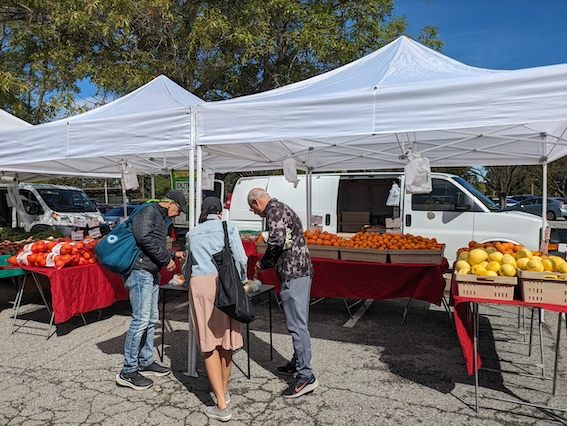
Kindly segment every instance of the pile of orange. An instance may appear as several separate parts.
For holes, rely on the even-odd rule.
[[[342,238],[334,234],[317,230],[313,231],[305,231],[305,237],[308,245],[314,245],[336,247],[367,249],[411,250],[436,250],[440,249],[444,246],[438,243],[435,238],[430,239],[425,237],[408,234],[382,234],[371,232],[358,232],[349,239]]]
[[[411,234],[392,234],[386,233],[384,234],[359,232],[347,241],[346,247],[397,250],[436,250],[440,249],[444,246],[438,243],[435,238],[430,239],[422,236],[415,236]]]
[[[347,240],[340,237],[335,234],[330,233],[326,232],[322,232],[318,229],[312,231],[307,230],[304,233],[305,238],[308,245],[314,245],[334,247],[340,247],[345,245]]]

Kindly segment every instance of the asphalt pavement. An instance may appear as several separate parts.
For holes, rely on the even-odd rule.
[[[415,301],[403,327],[401,319],[406,300],[373,302],[353,325],[341,300],[323,300],[311,307],[310,327],[313,345],[313,364],[320,385],[313,393],[292,401],[280,396],[288,381],[274,373],[292,354],[291,340],[285,329],[283,313],[274,308],[274,360],[270,360],[267,305],[258,307],[258,319],[251,325],[251,380],[235,367],[231,381],[233,424],[260,425],[300,425],[465,424],[469,425],[548,424],[567,421],[542,409],[482,398],[479,413],[473,411],[474,387],[472,379],[467,376],[459,344],[447,314],[442,308]],[[211,423],[203,413],[203,406],[213,404],[206,379],[202,371],[198,378],[186,378],[187,312],[182,298],[171,298],[167,305],[166,338],[164,364],[173,368],[171,376],[156,379],[153,387],[143,392],[116,386],[114,379],[122,364],[122,348],[130,317],[128,303],[121,302],[103,310],[101,319],[96,312],[85,314],[86,326],[79,317],[57,327],[57,333],[47,341],[40,327],[46,327],[47,315],[31,294],[24,299],[22,317],[28,322],[16,334],[10,334],[11,301],[14,293],[10,283],[2,281],[0,287],[0,425],[57,425],[68,424],[127,425],[202,425]],[[539,340],[535,333],[532,355],[528,356],[527,336],[518,325],[517,308],[481,307],[481,354],[487,366],[514,372],[539,374]],[[557,396],[551,396],[551,381],[511,373],[485,372],[481,374],[481,395],[514,399],[567,408],[567,361],[564,356],[559,363],[560,378]],[[546,313],[543,328],[543,344],[546,376],[551,376],[557,315]],[[245,369],[247,355],[242,350],[235,355],[236,362]],[[156,345],[161,344],[161,330],[158,326]]]

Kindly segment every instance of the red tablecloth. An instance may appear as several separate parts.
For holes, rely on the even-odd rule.
[[[440,305],[445,285],[445,281],[442,274],[447,270],[447,262],[441,265],[423,264],[391,264],[367,262],[360,262],[313,258],[314,273],[311,291],[311,297],[320,297],[358,299],[373,299],[378,300],[411,297]],[[274,270],[268,270],[261,273],[258,278],[264,283],[274,285],[278,293],[280,289],[280,283]],[[253,276],[255,263],[261,257],[258,255],[250,255],[248,265],[249,278]]]
[[[98,264],[91,264],[82,266],[67,267],[59,269],[39,267],[22,266],[22,269],[49,277],[50,287],[55,324],[66,322],[74,316],[110,306],[117,301],[129,300],[128,292],[124,286],[122,276],[109,271]],[[161,284],[168,283],[174,273],[161,269]]]
[[[454,321],[457,334],[466,365],[467,371],[469,376],[474,374],[474,353],[473,316],[471,306],[471,302],[482,304],[509,305],[532,308],[539,308],[556,312],[567,313],[567,306],[563,306],[547,304],[538,304],[525,302],[520,300],[504,301],[499,300],[471,298],[458,296],[458,290],[457,285],[453,277],[451,288],[451,298],[454,308]],[[481,356],[477,354],[478,368],[481,369]]]
[[[257,254],[257,250],[255,241],[247,240],[242,240],[243,248],[244,246],[245,253],[248,257]]]

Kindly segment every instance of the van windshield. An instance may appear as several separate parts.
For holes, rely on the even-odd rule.
[[[464,179],[458,176],[451,178],[465,188],[478,199],[491,211],[499,211],[501,210],[500,206],[499,206],[482,193],[476,188]]]
[[[97,212],[97,209],[95,205],[83,191],[77,190],[53,188],[48,189],[37,189],[39,194],[51,209],[57,212]]]

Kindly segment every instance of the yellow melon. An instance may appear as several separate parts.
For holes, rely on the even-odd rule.
[[[510,264],[516,267],[516,260],[513,256],[509,254],[504,254],[501,260],[501,264]]]
[[[517,268],[521,269],[522,270],[527,270],[527,265],[530,260],[529,258],[525,257],[517,260]]]
[[[517,251],[515,255],[516,259],[518,259],[526,257],[530,258],[533,256],[530,250],[524,249],[520,249],[522,250]]]
[[[562,273],[567,273],[567,262],[564,262],[560,264],[558,268],[558,271]]]
[[[461,271],[467,269],[465,270],[470,271],[471,267],[471,265],[467,262],[464,260],[458,260],[455,264],[455,268],[457,271]]]
[[[467,260],[469,264],[474,265],[480,264],[481,262],[485,261],[488,257],[488,255],[485,250],[481,249],[474,249],[469,252]]]
[[[527,266],[527,270],[533,272],[542,272],[544,271],[544,267],[541,258],[533,257],[528,261]]]
[[[471,267],[471,271],[470,272],[475,275],[481,275],[480,272],[482,272],[486,271],[486,269],[483,265],[479,264],[476,264]]]
[[[490,261],[494,261],[501,262],[502,258],[503,258],[504,254],[498,251],[495,252],[491,253],[490,253],[488,257],[489,262]]]
[[[555,265],[553,260],[548,259],[544,259],[543,258],[542,263],[545,272],[546,271],[553,272],[555,269]]]
[[[502,264],[500,270],[500,274],[503,276],[507,276],[511,277],[516,275],[516,269],[513,265],[509,264]]]
[[[499,271],[501,266],[500,262],[496,261],[492,261],[488,263],[486,267],[487,270],[492,271],[498,272]]]

